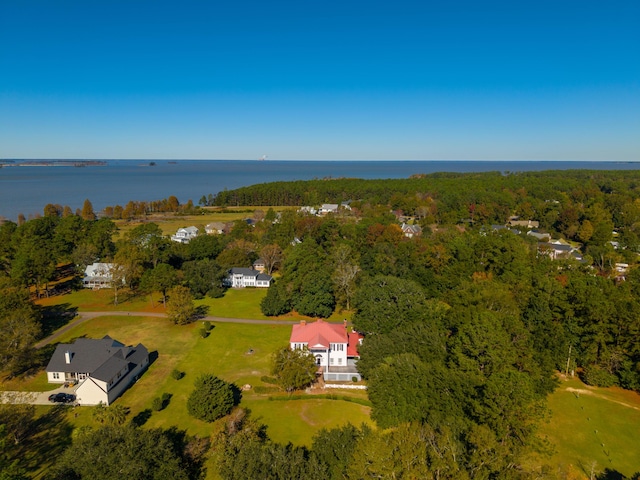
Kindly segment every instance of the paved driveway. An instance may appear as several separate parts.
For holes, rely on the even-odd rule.
[[[51,394],[62,393],[75,394],[75,388],[66,388],[62,386],[56,389],[43,392],[30,392],[4,391],[0,392],[0,403],[24,404],[43,405],[52,405],[48,398]]]

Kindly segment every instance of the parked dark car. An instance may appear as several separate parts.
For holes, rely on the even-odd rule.
[[[70,403],[74,401],[75,401],[75,395],[63,393],[56,393],[58,394],[53,394],[48,397],[48,400],[53,403]]]

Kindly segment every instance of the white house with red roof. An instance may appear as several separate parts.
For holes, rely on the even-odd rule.
[[[361,379],[356,367],[356,361],[359,356],[358,347],[362,342],[363,336],[357,332],[347,330],[346,323],[342,324],[329,323],[321,319],[309,324],[304,320],[293,326],[290,338],[290,349],[307,349],[316,357],[316,362],[323,374],[325,380],[337,380],[350,381],[354,377]]]

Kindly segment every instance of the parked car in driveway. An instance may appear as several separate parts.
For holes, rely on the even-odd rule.
[[[48,398],[49,401],[53,403],[70,403],[74,401],[75,401],[75,395],[63,393],[59,393],[55,394],[51,394]]]

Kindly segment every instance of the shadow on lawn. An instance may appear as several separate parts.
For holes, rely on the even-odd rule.
[[[140,427],[147,423],[147,421],[151,418],[152,414],[152,413],[151,409],[145,409],[133,417],[131,421],[131,424],[136,427]]]
[[[41,307],[42,316],[42,320],[41,324],[43,337],[44,339],[60,328],[66,325],[74,319],[77,313],[77,307],[73,307],[68,302],[63,304],[55,305],[51,306]]]
[[[73,430],[73,426],[66,420],[67,413],[71,407],[64,405],[60,405],[52,408],[47,413],[37,418],[33,425],[32,435],[29,438],[21,447],[20,457],[25,468],[30,471],[35,472],[42,468],[43,461],[52,461],[58,458],[62,453],[71,443],[71,434]]]
[[[200,305],[195,308],[195,312],[193,317],[193,321],[196,321],[203,318],[207,316],[209,310],[209,306],[205,305]]]
[[[640,472],[637,472],[630,477],[626,477],[621,473],[616,470],[607,468],[602,473],[597,476],[597,480],[626,480],[624,479],[636,480],[640,479]]]

